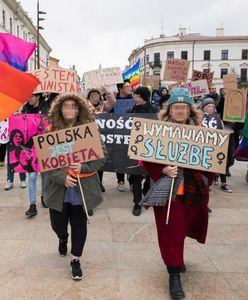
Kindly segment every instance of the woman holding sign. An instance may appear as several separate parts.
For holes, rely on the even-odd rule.
[[[72,163],[65,168],[48,171],[45,173],[46,179],[46,189],[44,201],[50,210],[50,215],[51,225],[59,240],[58,252],[61,256],[65,256],[67,252],[68,230],[67,228],[69,221],[71,226],[71,265],[72,271],[71,276],[74,280],[78,280],[82,279],[82,272],[79,260],[82,254],[87,234],[87,208],[92,209],[99,205],[102,201],[102,195],[99,178],[97,172],[105,164],[105,158],[93,161],[81,163]],[[62,94],[58,96],[52,106],[48,116],[51,122],[50,132],[72,127],[92,122],[92,119],[85,103],[84,99],[80,96],[75,94],[70,93],[68,94]],[[106,153],[104,144],[102,143],[105,157]]]
[[[168,224],[166,224],[168,205],[168,199],[163,199],[161,206],[153,206],[155,216],[159,246],[162,258],[169,274],[169,288],[172,299],[181,299],[185,297],[180,280],[180,273],[185,272],[186,268],[184,262],[184,241],[187,236],[195,239],[201,243],[205,243],[208,224],[208,214],[209,186],[214,177],[208,173],[195,170],[183,169],[174,166],[143,162],[144,166],[152,178],[156,183],[153,188],[158,195],[162,195],[161,185],[157,184],[162,177],[169,182],[175,180],[175,184],[176,190],[172,192],[177,196],[172,199]],[[193,101],[186,89],[174,88],[167,104],[167,109],[160,114],[160,120],[183,124],[200,125],[201,120],[199,114],[193,105]]]

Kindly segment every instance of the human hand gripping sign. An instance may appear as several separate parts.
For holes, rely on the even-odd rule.
[[[172,178],[173,178],[177,177],[178,173],[178,167],[176,166],[165,166],[162,170],[162,174],[166,175]]]

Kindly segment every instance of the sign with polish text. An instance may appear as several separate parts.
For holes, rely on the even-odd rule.
[[[40,136],[34,137],[34,143],[36,150],[38,158],[38,162],[40,167],[41,172],[49,171],[50,170],[69,167],[71,163],[81,163],[100,159],[104,157],[99,134],[97,126],[95,122],[91,122],[86,124],[65,129],[48,133]]]
[[[213,129],[189,125],[135,118],[133,121],[133,126],[131,132],[128,154],[131,159],[146,161],[168,165],[175,165],[180,167],[205,171],[223,174],[226,172],[226,164],[229,139],[229,133],[223,130]]]
[[[168,58],[166,61],[164,76],[164,80],[181,82],[185,82],[187,81],[189,68],[190,62],[186,60],[182,59],[176,59]]]

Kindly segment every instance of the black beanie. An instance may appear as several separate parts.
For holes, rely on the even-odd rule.
[[[146,87],[139,87],[135,89],[134,94],[139,95],[144,101],[149,102],[150,96],[150,92],[148,88]]]

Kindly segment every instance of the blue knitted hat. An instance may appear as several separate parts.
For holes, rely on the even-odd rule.
[[[182,103],[190,105],[193,105],[193,101],[187,89],[177,88],[173,88],[171,92],[171,95],[167,103],[168,106],[172,106],[170,105],[177,103]]]

